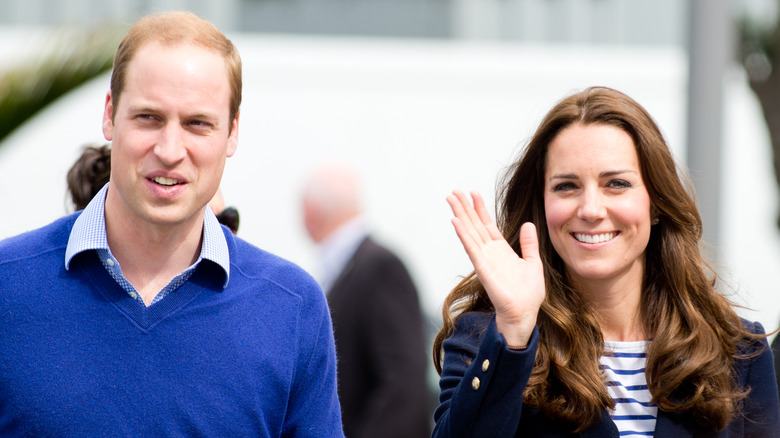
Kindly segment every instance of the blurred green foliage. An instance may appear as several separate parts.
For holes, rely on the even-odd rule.
[[[115,25],[103,25],[98,28],[85,30],[65,29],[53,31],[44,47],[36,48],[37,53],[15,65],[7,66],[0,71],[0,142],[15,129],[51,102],[89,80],[111,69],[115,50],[125,28]]]

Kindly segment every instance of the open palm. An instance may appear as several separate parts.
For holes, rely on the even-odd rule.
[[[519,241],[523,257],[519,257],[504,238],[491,218],[479,193],[473,192],[471,196],[473,204],[463,192],[455,191],[446,198],[455,216],[452,220],[455,230],[474,268],[478,278],[485,289],[496,311],[496,321],[499,332],[503,334],[510,346],[525,346],[533,330],[538,313],[545,296],[543,269],[538,247],[538,239],[535,227],[532,223],[523,224],[520,231]]]

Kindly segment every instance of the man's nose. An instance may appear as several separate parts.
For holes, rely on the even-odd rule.
[[[165,165],[173,165],[182,160],[186,155],[186,148],[184,142],[182,128],[174,123],[167,123],[161,131],[156,146],[155,144],[154,152]]]

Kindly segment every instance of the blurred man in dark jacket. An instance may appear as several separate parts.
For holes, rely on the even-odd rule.
[[[426,384],[427,357],[422,315],[417,291],[407,270],[396,255],[373,240],[361,213],[359,194],[359,182],[355,172],[345,166],[329,165],[316,170],[306,185],[303,202],[305,226],[311,238],[318,244],[322,266],[320,281],[328,300],[334,325],[338,364],[338,389],[342,410],[344,431],[347,438],[416,437],[430,437],[432,419],[431,394]]]

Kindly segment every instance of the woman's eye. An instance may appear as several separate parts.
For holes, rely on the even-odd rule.
[[[553,191],[565,191],[572,190],[577,187],[571,182],[563,182],[558,184],[553,187]]]
[[[630,188],[632,185],[628,182],[624,180],[612,180],[608,183],[608,187],[621,189],[626,188]]]

